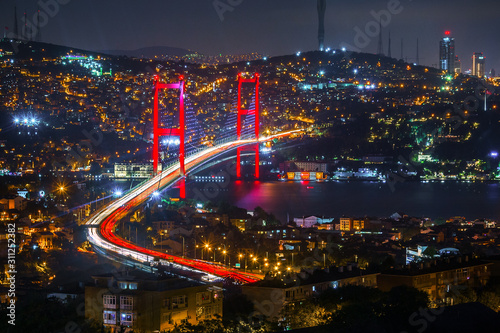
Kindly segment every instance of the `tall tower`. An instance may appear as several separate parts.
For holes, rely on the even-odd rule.
[[[40,7],[38,7],[37,14],[36,34],[35,42],[41,42],[41,34],[40,17]]]
[[[19,39],[19,32],[18,25],[17,12],[17,8],[15,5],[14,10],[14,24],[13,31],[15,35],[16,38]]]
[[[390,30],[389,32],[388,47],[388,54],[387,54],[389,58],[392,58],[391,45],[391,39]]]
[[[419,65],[420,65],[419,58],[419,40],[417,37],[416,53],[416,64]]]
[[[380,21],[379,24],[379,34],[378,47],[377,54],[380,55],[384,55],[383,53],[383,49],[382,32],[382,26]]]
[[[439,68],[448,72],[452,74],[454,72],[455,64],[454,66],[455,56],[455,45],[454,38],[450,38],[450,31],[446,31],[444,36],[440,42],[440,59]]]
[[[403,60],[404,58],[404,42],[402,37],[401,40],[401,58],[399,59]]]
[[[472,64],[473,62],[472,69],[472,75],[480,78],[484,78],[485,74],[485,58],[482,52],[474,52],[472,58]]]
[[[318,36],[319,50],[323,52],[324,46],[324,36],[325,32],[324,25],[324,21],[326,9],[326,0],[317,0],[318,21],[319,25],[318,26]]]

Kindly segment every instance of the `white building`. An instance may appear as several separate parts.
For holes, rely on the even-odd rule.
[[[294,219],[295,224],[299,227],[306,228],[310,228],[317,224],[331,223],[333,220],[333,218],[326,218],[315,216],[305,216],[307,217],[295,218]]]

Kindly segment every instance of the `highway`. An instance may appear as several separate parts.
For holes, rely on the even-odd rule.
[[[117,254],[127,260],[132,260],[147,264],[151,264],[158,261],[167,262],[175,268],[204,274],[206,280],[210,281],[219,278],[230,278],[241,283],[249,283],[258,281],[263,275],[247,273],[205,261],[200,260],[183,258],[144,248],[130,242],[114,234],[115,225],[131,210],[146,200],[156,191],[163,188],[170,187],[183,177],[179,170],[180,164],[177,162],[156,176],[144,182],[121,197],[115,200],[92,215],[87,222],[87,238],[92,245],[110,253]],[[258,141],[254,139],[232,141],[202,150],[186,158],[185,163],[187,172],[233,149],[243,146],[266,141],[302,132],[302,130],[294,130],[260,138]]]

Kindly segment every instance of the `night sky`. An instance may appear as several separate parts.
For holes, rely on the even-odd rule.
[[[150,46],[167,46],[184,48],[207,54],[236,54],[256,52],[272,56],[317,49],[317,23],[316,0],[219,0],[219,2],[237,4],[222,14],[223,21],[214,7],[213,0],[143,0],[59,0],[63,4],[42,29],[42,41],[91,50],[134,49]],[[481,52],[485,53],[487,71],[494,67],[500,73],[500,0],[400,0],[402,11],[398,14],[391,15],[391,21],[384,29],[384,52],[387,52],[387,35],[390,29],[392,37],[392,56],[399,58],[401,38],[404,38],[404,53],[410,62],[415,62],[417,36],[420,40],[420,59],[422,64],[438,66],[439,41],[445,30],[450,30],[456,41],[457,54],[462,61],[462,70],[470,69],[472,52]],[[327,0],[325,31],[325,45],[337,48],[343,43],[355,46],[355,26],[364,30],[367,23],[374,20],[370,12],[386,9],[390,0]],[[31,0],[2,0],[0,6],[0,24],[13,28],[14,4],[17,4],[20,25],[22,14],[26,8],[29,20],[33,19],[37,1]],[[367,52],[377,51],[378,37],[373,37],[368,45],[360,50]],[[58,0],[39,0],[43,3],[50,3]]]

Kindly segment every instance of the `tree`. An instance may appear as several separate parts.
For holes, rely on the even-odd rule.
[[[388,323],[402,324],[406,324],[410,315],[422,308],[428,308],[430,303],[428,294],[413,287],[405,286],[401,286],[395,287],[385,294],[382,301],[383,307],[383,315],[386,319]]]
[[[288,329],[297,329],[318,326],[328,323],[330,319],[330,314],[323,306],[312,300],[307,300],[305,301],[301,301],[289,304],[284,307],[280,313],[280,317],[285,319],[280,325]]]
[[[492,291],[483,291],[478,298],[478,301],[483,304],[487,306],[493,310],[497,312],[500,311],[500,295]]]

